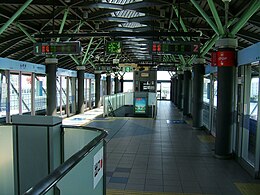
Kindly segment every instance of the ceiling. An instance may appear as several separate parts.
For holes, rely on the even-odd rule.
[[[86,72],[93,72],[95,68],[103,64],[112,64],[112,60],[116,58],[123,62],[137,62],[142,63],[155,61],[178,67],[190,66],[193,56],[187,55],[151,55],[148,50],[149,46],[149,41],[153,40],[162,41],[197,41],[201,42],[201,55],[209,61],[212,47],[219,36],[232,36],[237,38],[239,50],[258,42],[260,39],[260,15],[259,11],[260,3],[256,0],[247,1],[241,0],[233,0],[229,3],[225,3],[220,0],[203,0],[199,1],[193,0],[44,0],[1,0],[0,7],[0,57],[8,58],[23,61],[44,64],[46,56],[37,56],[33,54],[33,43],[45,41],[80,41],[83,49],[81,56],[67,55],[57,56],[59,62],[57,67],[75,70],[77,65],[82,65],[86,66]],[[106,41],[117,40],[121,41],[123,46],[121,54],[106,54],[105,47]],[[202,36],[174,36],[177,32],[184,34],[198,32]],[[161,33],[165,32],[168,36],[162,36],[154,35],[153,32]],[[226,31],[223,27],[227,23],[229,26]],[[61,33],[60,39],[53,36]],[[244,18],[250,18],[243,24],[242,22]],[[71,37],[72,34],[78,34],[83,35]],[[46,36],[44,39],[36,38],[40,36]],[[225,35],[218,29],[224,29]],[[19,9],[21,10],[21,14],[16,14]],[[147,32],[151,32],[151,36],[147,36]],[[10,19],[14,19],[9,25]],[[104,37],[102,33],[107,33]],[[248,12],[252,12],[247,16]]]

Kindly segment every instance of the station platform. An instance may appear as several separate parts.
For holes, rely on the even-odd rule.
[[[84,126],[93,120],[97,118],[102,116],[103,114],[103,107],[99,107],[101,108],[97,108],[86,111],[84,114],[80,114],[74,115],[70,117],[65,118],[62,120],[62,124],[65,125],[83,126]]]
[[[107,118],[91,121],[86,125],[106,129],[109,134],[106,139],[107,143],[107,170],[106,174],[107,190],[107,195],[137,195],[141,194],[146,195],[198,195],[202,194],[221,195],[260,195],[260,181],[254,179],[234,160],[221,160],[214,158],[214,137],[201,130],[194,130],[178,109],[169,101],[158,101],[158,113],[156,119],[140,118]]]

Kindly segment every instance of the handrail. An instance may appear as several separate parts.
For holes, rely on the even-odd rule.
[[[101,133],[100,135],[96,137],[79,151],[73,155],[58,167],[51,173],[39,182],[24,193],[24,195],[37,195],[46,193],[60,180],[74,167],[87,155],[100,143],[100,141],[104,139],[108,134],[105,130],[93,127],[81,127],[69,126],[65,125],[67,126],[62,126],[62,128],[86,129],[92,131],[100,131]]]

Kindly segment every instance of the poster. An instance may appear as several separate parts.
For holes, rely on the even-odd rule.
[[[147,99],[144,97],[138,97],[140,98],[135,98],[135,113],[138,114],[144,114],[146,113],[146,109]]]

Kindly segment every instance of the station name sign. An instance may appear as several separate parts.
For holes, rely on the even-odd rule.
[[[39,42],[34,44],[34,49],[33,53],[36,55],[42,56],[47,55],[80,55],[82,50],[81,47],[81,45],[79,41],[70,41],[68,42]]]

